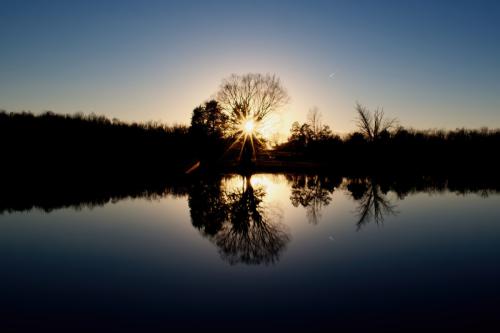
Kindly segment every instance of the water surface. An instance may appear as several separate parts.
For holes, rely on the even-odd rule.
[[[140,331],[169,328],[250,331],[328,330],[355,331],[360,329],[389,330],[428,328],[474,329],[498,324],[500,297],[500,188],[489,183],[420,177],[408,180],[297,175],[258,174],[246,177],[235,175],[200,178],[150,191],[102,195],[95,199],[73,197],[68,201],[64,195],[41,199],[28,195],[5,201],[0,207],[1,319],[5,328],[45,327],[64,329],[115,329]]]

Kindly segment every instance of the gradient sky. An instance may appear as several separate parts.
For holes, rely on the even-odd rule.
[[[323,120],[339,133],[354,130],[354,105],[357,100],[371,108],[382,106],[387,114],[398,118],[403,125],[419,128],[500,127],[500,2],[496,1],[142,1],[46,1],[0,0],[0,109],[11,111],[31,110],[35,113],[50,109],[57,113],[92,112],[129,121],[158,120],[170,123],[188,123],[192,109],[215,94],[222,79],[232,73],[269,72],[280,76],[291,97],[291,103],[280,113],[281,131],[287,131],[292,120],[305,121],[309,108],[317,106],[323,115]]]

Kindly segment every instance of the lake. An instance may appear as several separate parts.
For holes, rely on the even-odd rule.
[[[414,177],[403,179],[384,177],[345,177],[295,174],[256,174],[251,176],[229,175],[202,177],[148,189],[89,192],[56,193],[56,189],[33,189],[37,194],[4,195],[0,208],[0,259],[1,267],[0,302],[2,327],[11,331],[29,328],[76,331],[81,330],[159,331],[167,329],[217,331],[372,331],[435,329],[476,330],[500,323],[500,187],[498,183],[457,177]]]

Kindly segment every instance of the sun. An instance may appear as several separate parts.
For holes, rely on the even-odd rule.
[[[227,150],[238,144],[241,144],[239,159],[241,160],[243,153],[251,148],[252,158],[256,159],[256,147],[262,147],[266,145],[266,139],[262,135],[262,123],[259,119],[258,122],[253,116],[239,118],[237,130],[236,135],[234,141]]]
[[[248,120],[244,121],[243,126],[242,125],[243,130],[246,135],[251,135],[254,133],[255,127],[255,123],[253,119],[246,119]]]

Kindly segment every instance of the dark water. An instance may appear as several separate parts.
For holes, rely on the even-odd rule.
[[[0,308],[2,330],[39,329],[125,331],[155,331],[200,329],[206,331],[406,331],[422,329],[463,330],[475,331],[498,327],[500,314],[500,187],[483,182],[422,178],[401,181],[371,178],[349,178],[294,175],[254,175],[250,178],[230,176],[194,180],[181,186],[131,195],[113,195],[64,202],[64,194],[57,200],[29,198],[33,202],[6,202],[0,208]]]

